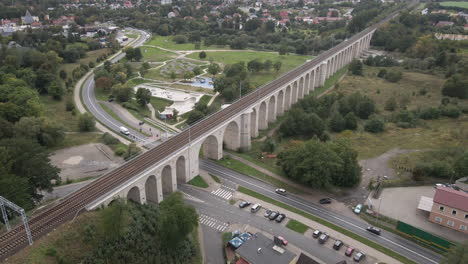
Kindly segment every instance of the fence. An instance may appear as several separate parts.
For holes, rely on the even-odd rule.
[[[400,221],[398,221],[397,226],[397,231],[403,235],[411,237],[428,245],[437,249],[441,250],[445,252],[449,250],[454,244],[446,240],[431,234],[427,232],[415,227]]]

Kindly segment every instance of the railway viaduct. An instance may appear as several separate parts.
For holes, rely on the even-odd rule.
[[[102,176],[86,186],[64,198],[54,205],[34,215],[29,221],[29,225],[33,239],[37,239],[62,224],[73,219],[82,212],[107,205],[117,198],[126,198],[141,203],[159,203],[164,199],[164,195],[175,191],[178,183],[185,183],[199,174],[199,158],[201,151],[206,158],[219,159],[223,156],[223,146],[229,149],[250,149],[251,138],[258,136],[258,131],[267,128],[268,124],[284,113],[297,101],[324,84],[325,80],[347,64],[354,58],[359,57],[369,46],[373,33],[382,24],[397,16],[399,11],[396,11],[380,22],[369,27],[311,60],[237,100],[227,107],[209,116],[157,146],[127,162]],[[10,231],[0,235],[0,261],[13,254],[28,244],[28,240],[25,235],[24,226],[19,225]]]
[[[193,127],[203,125],[206,131],[198,136],[189,135],[189,142],[166,157],[156,162],[121,185],[89,204],[86,209],[91,210],[103,205],[107,205],[116,198],[126,198],[139,203],[159,203],[164,199],[164,195],[169,194],[176,190],[178,183],[185,183],[199,174],[199,157],[201,152],[207,158],[218,160],[223,157],[223,147],[232,150],[249,150],[251,143],[251,138],[258,136],[259,130],[267,129],[269,123],[273,122],[299,100],[317,88],[324,85],[325,80],[356,58],[360,56],[362,52],[369,48],[371,37],[376,29],[372,29],[351,39],[332,49],[333,52],[324,56],[320,56],[289,73],[289,79],[261,96],[257,95],[251,104],[237,110],[235,114],[228,116],[222,121],[214,125],[201,122]],[[219,113],[226,111],[237,106],[240,100]],[[187,132],[190,133],[193,128],[189,128]]]

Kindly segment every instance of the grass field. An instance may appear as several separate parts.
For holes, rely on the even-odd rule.
[[[224,65],[237,63],[242,61],[246,63],[251,60],[257,59],[263,62],[268,59],[272,61],[272,62],[281,61],[282,66],[279,72],[275,72],[273,68],[268,72],[261,72],[253,74],[249,77],[252,83],[257,86],[264,84],[278,77],[282,74],[306,62],[306,60],[311,59],[311,56],[296,55],[292,54],[288,55],[280,55],[276,52],[247,51],[237,51],[215,52],[211,52],[207,51],[207,57],[203,60],[208,62],[211,58],[213,61]],[[199,59],[199,52],[188,55],[187,57],[195,59]]]
[[[309,227],[302,223],[296,220],[292,219],[290,219],[287,224],[286,227],[290,229],[299,233],[304,234],[307,230]]]
[[[143,55],[143,60],[146,61],[157,62],[161,62],[169,60],[174,58],[176,54],[177,53],[166,51],[161,49],[149,47],[141,47],[141,51]]]
[[[453,1],[449,1],[445,2],[440,2],[440,5],[446,7],[455,7],[464,8],[468,9],[468,1],[463,2]]]
[[[194,43],[190,43],[178,44],[173,41],[172,40],[173,36],[154,36],[153,38],[145,43],[145,45],[150,45],[172,50],[195,50],[195,45]],[[226,47],[213,45],[213,46],[206,47],[202,42],[201,45],[200,50],[219,49],[229,49],[229,47],[225,46]]]
[[[197,176],[193,178],[193,179],[188,182],[190,184],[194,186],[200,187],[203,188],[207,188],[209,186],[201,176],[197,175]]]
[[[59,70],[64,70],[67,74],[68,78],[72,76],[72,71],[76,68],[80,66],[80,64],[83,64],[88,65],[90,61],[95,62],[96,66],[97,65],[96,60],[100,55],[106,54],[110,52],[110,49],[106,48],[102,49],[96,50],[86,52],[86,57],[85,57],[74,63],[64,63],[60,65]]]

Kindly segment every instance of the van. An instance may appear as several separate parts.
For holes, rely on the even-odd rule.
[[[255,213],[260,210],[261,206],[260,204],[254,204],[251,209],[251,212],[254,213]]]
[[[122,127],[119,128],[121,133],[128,136],[129,134],[130,136],[130,133],[128,129],[122,126]]]

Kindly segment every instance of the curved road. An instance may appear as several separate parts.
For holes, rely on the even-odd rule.
[[[437,264],[443,257],[431,250],[430,250],[390,232],[382,232],[381,236],[374,235],[366,231],[367,224],[339,214],[320,206],[311,203],[293,195],[282,196],[275,193],[275,186],[266,183],[256,179],[236,172],[219,165],[212,161],[206,160],[200,160],[200,168],[212,174],[234,182],[239,185],[243,186],[257,192],[316,216],[328,221],[338,226],[342,227],[379,244],[400,254],[418,263]]]

